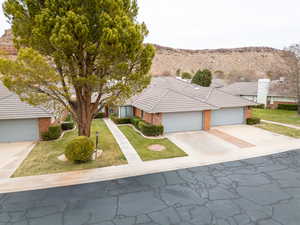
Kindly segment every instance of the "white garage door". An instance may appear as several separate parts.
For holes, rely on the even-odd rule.
[[[165,133],[191,131],[202,130],[203,124],[203,116],[202,112],[183,112],[181,113],[165,113],[163,114],[162,123],[163,124]]]
[[[211,126],[221,126],[228,125],[243,124],[244,122],[244,108],[228,108],[226,109],[222,109],[213,111],[212,113],[212,117]]]
[[[0,142],[12,142],[31,141],[35,141],[39,139],[38,124],[38,120],[36,119],[18,119],[14,120],[0,120]]]

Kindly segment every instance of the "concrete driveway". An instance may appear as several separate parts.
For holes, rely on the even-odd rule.
[[[0,143],[0,179],[2,179],[10,177],[19,166],[29,153],[31,151],[34,144],[33,142],[20,142],[16,143]]]
[[[248,158],[281,152],[283,148],[284,150],[292,147],[300,146],[300,140],[277,134],[255,127],[246,125],[236,125],[232,126],[224,126],[212,128],[212,132],[200,131],[195,132],[173,133],[168,134],[165,136],[180,147],[192,157],[210,162],[230,161],[240,159]],[[234,142],[245,142],[249,147],[242,148]],[[217,135],[220,133],[224,135]]]
[[[274,155],[201,167],[197,167],[161,173],[66,187],[5,194],[0,194],[0,224],[19,225],[27,224],[34,225],[299,225],[300,217],[300,151],[298,150]]]

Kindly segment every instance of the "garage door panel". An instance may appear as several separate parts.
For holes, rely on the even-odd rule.
[[[202,130],[203,124],[203,116],[202,112],[185,112],[183,113],[164,113],[163,116],[163,124],[165,132],[166,133],[175,132],[194,131],[198,130]]]
[[[244,108],[227,108],[229,109],[224,109],[216,110],[212,112],[212,119],[211,126],[221,126],[228,125],[243,124],[244,122]]]
[[[29,141],[34,141],[39,139],[38,124],[38,120],[36,119],[20,119],[16,120],[0,120],[0,142],[10,142]]]

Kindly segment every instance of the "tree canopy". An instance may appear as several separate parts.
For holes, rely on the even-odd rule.
[[[209,87],[211,85],[212,79],[212,74],[210,70],[206,69],[202,70],[198,70],[194,76],[192,80],[192,83],[205,87]]]
[[[90,0],[86,1],[78,0],[6,0],[3,6],[5,14],[11,23],[14,36],[14,41],[19,53],[16,61],[5,59],[0,59],[0,72],[3,76],[3,81],[8,88],[20,95],[22,99],[32,104],[39,104],[45,101],[55,101],[60,103],[71,113],[78,124],[79,130],[79,135],[90,136],[91,122],[98,110],[106,104],[123,100],[141,91],[149,84],[150,78],[148,74],[155,53],[153,46],[142,43],[148,32],[145,23],[137,23],[138,8],[136,0]]]

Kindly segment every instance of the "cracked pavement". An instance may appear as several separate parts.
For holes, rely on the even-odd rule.
[[[0,225],[300,225],[300,151],[296,150],[264,157],[180,170],[102,182],[50,189],[4,194],[0,194]]]

